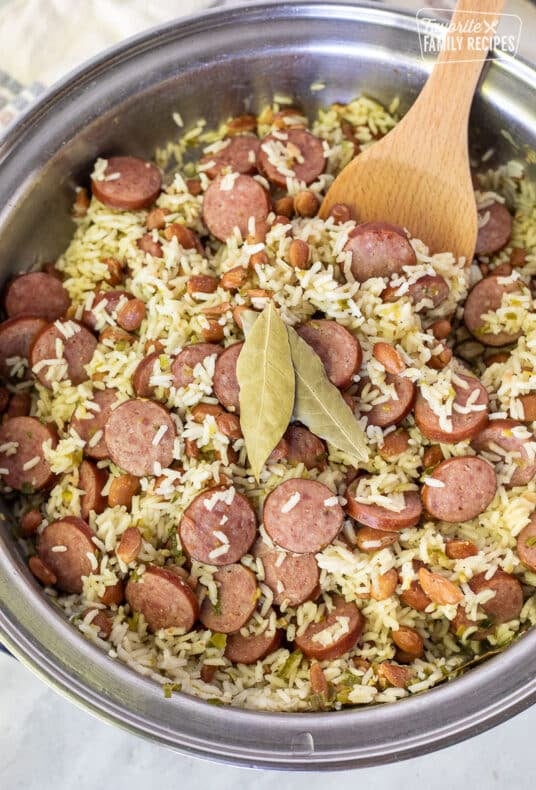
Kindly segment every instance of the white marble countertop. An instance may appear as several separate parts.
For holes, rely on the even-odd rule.
[[[275,780],[284,788],[315,790],[325,785],[326,774],[277,774],[267,771],[248,772],[244,769],[219,765],[176,754],[100,721],[60,697],[11,657],[0,653],[0,675],[2,682],[0,701],[0,789],[8,790],[93,790],[110,785],[115,790],[145,790],[157,781],[163,787],[167,781],[186,786],[191,790],[223,790],[241,785],[262,790]],[[333,774],[338,790],[355,787],[357,782],[366,790],[398,788],[417,783],[428,790],[465,787],[471,782],[475,787],[528,789],[533,787],[533,733],[536,729],[536,706],[499,727],[468,741],[433,754],[389,766]],[[196,0],[187,0],[185,9],[182,0],[160,2],[132,0],[138,12],[147,14],[147,25],[196,6]],[[536,13],[528,0],[511,0],[509,9],[530,15]],[[40,6],[59,13],[66,0],[39,0]],[[421,6],[421,0],[399,0],[392,5]],[[12,2],[21,10],[25,0],[0,0],[0,9]],[[110,0],[106,5],[127,5],[129,0]],[[533,46],[533,36],[526,36],[526,48]],[[132,23],[138,29],[142,23],[137,16]],[[99,0],[91,0],[92,8],[103,4]],[[220,4],[232,4],[235,0],[220,0]],[[199,5],[206,5],[212,0],[199,0]],[[0,53],[0,67],[7,67]],[[27,4],[36,6],[35,0],[26,0]]]
[[[534,790],[533,734],[536,729],[536,706],[504,724],[473,739],[433,754],[387,766],[334,773],[303,773],[285,774],[220,765],[177,754],[111,726],[89,715],[55,693],[12,658],[0,653],[0,676],[3,680],[0,701],[0,789],[7,790],[97,790],[109,786],[114,790],[146,790],[153,787],[186,787],[190,790],[234,790],[237,786],[265,790],[275,781],[279,787],[295,790],[322,790],[327,779],[337,783],[337,790],[392,790],[416,785],[427,790],[447,790],[469,787],[493,789]]]

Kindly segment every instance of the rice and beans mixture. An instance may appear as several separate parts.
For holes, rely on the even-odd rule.
[[[475,261],[469,266],[446,251],[431,255],[424,240],[384,223],[357,224],[347,206],[337,205],[325,221],[316,216],[324,193],[345,163],[396,125],[396,101],[389,112],[367,97],[320,111],[312,123],[282,98],[259,115],[235,117],[213,132],[200,123],[156,154],[156,164],[127,156],[96,160],[90,190],[78,189],[73,209],[77,231],[60,259],[13,279],[4,290],[5,319],[0,326],[0,409],[0,483],[17,516],[17,536],[29,554],[29,568],[77,628],[112,657],[162,684],[166,697],[179,690],[212,702],[265,710],[304,711],[391,701],[422,691],[457,675],[480,657],[504,648],[535,622],[536,546],[536,443],[532,432],[536,415],[536,316],[531,288],[536,269],[536,195],[517,161],[491,171],[481,162],[474,175],[480,227]],[[369,459],[359,470],[345,454],[295,421],[290,424],[256,480],[249,465],[241,428],[236,364],[242,347],[245,310],[261,312],[269,302],[314,350],[365,433]]]

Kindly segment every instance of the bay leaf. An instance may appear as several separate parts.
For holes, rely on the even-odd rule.
[[[286,327],[273,304],[269,302],[249,330],[237,362],[237,376],[240,387],[240,422],[250,463],[257,482],[263,465],[289,425],[294,405],[295,379]]]
[[[367,461],[369,456],[365,434],[338,390],[328,379],[324,366],[319,356],[291,327],[287,327],[292,360],[296,377],[296,388],[294,412],[295,418],[307,426],[313,433],[322,438],[350,457],[355,465]]]
[[[243,311],[241,315],[242,324],[244,336],[245,334],[246,338],[253,326],[255,322],[258,318],[260,314],[259,312],[251,309]]]

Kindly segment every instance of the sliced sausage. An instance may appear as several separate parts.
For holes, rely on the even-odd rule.
[[[400,272],[403,266],[416,265],[416,255],[403,229],[385,222],[368,222],[359,225],[351,232],[344,249],[351,252],[352,256],[351,270],[355,279],[362,282],[374,277],[389,277]]]
[[[49,464],[44,455],[43,444],[48,442],[53,449],[57,443],[57,437],[53,428],[42,424],[37,418],[25,416],[12,417],[0,427],[0,477],[5,485],[27,494],[49,487],[55,479]]]
[[[421,309],[432,309],[440,305],[444,300],[448,298],[450,290],[447,281],[440,275],[425,275],[410,285],[407,290],[399,296],[397,295],[398,287],[388,286],[381,295],[384,302],[394,302],[403,296],[409,298],[412,304],[416,306],[417,312]]]
[[[490,463],[474,455],[447,459],[439,464],[428,477],[437,482],[440,486],[425,483],[421,490],[422,501],[428,513],[438,519],[451,523],[468,521],[484,512],[495,496],[497,485],[496,475]]]
[[[206,358],[214,355],[218,356],[223,353],[222,347],[211,343],[198,343],[190,345],[184,347],[174,360],[171,367],[171,371],[173,376],[173,385],[177,388],[186,387],[194,381],[194,370],[197,364],[202,364]]]
[[[498,569],[490,579],[485,579],[485,573],[478,574],[471,579],[469,585],[475,594],[488,589],[495,591],[495,596],[480,606],[495,626],[518,618],[523,606],[523,589],[518,579],[514,576]]]
[[[519,292],[520,294],[524,289],[523,284],[518,281],[505,284],[500,282],[500,277],[488,276],[478,282],[469,293],[464,308],[464,321],[468,330],[477,340],[486,345],[496,347],[507,345],[516,341],[521,335],[520,331],[513,334],[505,332],[494,333],[487,331],[483,317],[487,312],[495,312],[501,305],[502,298],[504,294]]]
[[[356,544],[359,549],[366,553],[373,553],[382,549],[390,546],[399,540],[399,532],[390,532],[376,529],[365,526],[357,530],[356,535]]]
[[[327,451],[325,443],[318,437],[303,426],[297,424],[293,424],[288,427],[283,436],[270,455],[269,461],[274,462],[286,459],[289,464],[303,463],[306,469],[323,468],[327,458]]]
[[[533,515],[530,521],[519,534],[517,540],[517,551],[519,558],[524,565],[532,571],[536,571],[536,516]]]
[[[252,552],[253,556],[261,560],[264,571],[264,581],[273,593],[273,603],[278,606],[285,602],[290,606],[296,606],[308,600],[314,600],[320,593],[319,582],[320,572],[314,554],[293,554],[277,548],[272,549],[260,539],[254,545]]]
[[[516,467],[509,482],[503,484],[508,488],[521,485],[526,485],[536,475],[536,457],[533,449],[531,455],[527,449],[528,444],[535,442],[532,434],[522,438],[515,435],[515,428],[526,434],[525,426],[521,423],[510,419],[491,420],[486,427],[473,439],[471,445],[479,453],[489,453],[493,462],[502,461],[502,456],[494,450],[495,445],[506,452],[515,454],[513,461]]]
[[[40,559],[51,569],[57,578],[56,586],[61,590],[67,593],[81,593],[83,586],[82,577],[89,576],[96,567],[97,550],[92,539],[94,534],[87,523],[82,519],[71,515],[51,523],[44,529],[38,539],[37,548]]]
[[[283,188],[287,188],[287,178],[292,178],[303,182],[308,185],[315,181],[325,170],[326,160],[322,140],[304,129],[290,129],[283,132],[272,133],[263,138],[261,142],[257,160],[259,169],[271,183]]]
[[[271,208],[269,196],[262,186],[249,175],[238,175],[233,179],[233,173],[215,179],[206,190],[203,203],[203,219],[210,232],[223,243],[234,235],[234,229],[238,228],[242,238],[246,238],[251,230],[251,221],[257,230],[264,225]]]
[[[60,280],[55,276],[42,272],[32,272],[15,277],[8,285],[5,292],[5,311],[10,318],[21,315],[30,315],[42,318],[50,323],[62,317],[70,305],[69,295]]]
[[[314,320],[300,326],[297,331],[301,338],[312,347],[323,363],[329,380],[338,388],[345,389],[351,385],[354,376],[360,368],[362,360],[362,351],[359,341],[343,326],[332,320]]]
[[[485,388],[477,378],[463,374],[458,374],[458,379],[465,381],[466,388],[461,384],[454,382],[452,384],[455,394],[451,419],[451,430],[446,430],[440,423],[440,417],[431,408],[428,402],[419,391],[415,403],[414,415],[416,424],[424,436],[431,440],[446,443],[456,443],[476,436],[484,427],[488,420],[488,412],[489,398]],[[486,408],[466,413],[458,411],[457,407],[464,409],[470,398],[474,406]],[[478,394],[474,395],[475,389]]]
[[[151,401],[139,399],[132,399],[123,403],[110,413],[105,425],[104,436],[110,457],[117,465],[134,476],[141,477],[147,475],[160,474],[158,467],[167,468],[173,460],[174,442],[176,435],[175,425],[168,411],[163,407]]]
[[[213,383],[213,387],[214,393],[220,402],[227,410],[237,414],[240,414],[239,393],[240,390],[237,377],[236,369],[238,357],[244,344],[241,342],[229,346],[218,358],[216,362]]]
[[[226,141],[226,146],[215,152],[211,152],[202,157],[200,164],[211,165],[202,169],[211,179],[219,175],[224,168],[243,174],[251,175],[257,171],[256,161],[260,146],[260,141],[256,136],[248,135],[238,135]]]
[[[404,508],[399,512],[391,510],[376,504],[368,504],[357,501],[357,494],[356,489],[362,477],[350,484],[346,492],[347,504],[346,508],[349,515],[361,524],[374,529],[392,532],[415,526],[419,521],[422,511],[421,500],[417,491],[408,491],[404,493]]]
[[[85,443],[84,452],[86,456],[97,460],[101,460],[109,456],[104,434],[105,425],[117,400],[118,391],[112,388],[94,391],[91,404],[94,408],[88,409],[86,418],[72,416],[70,426]]]
[[[29,365],[29,357],[30,349],[35,339],[47,326],[47,322],[42,318],[27,316],[22,316],[3,321],[0,325],[0,377],[6,379],[11,378],[11,365],[7,364],[9,360],[20,357]],[[23,377],[29,378],[29,370],[25,370]]]
[[[197,618],[199,609],[197,598],[189,586],[181,577],[170,568],[148,565],[141,577],[130,579],[126,585],[125,594],[126,599],[132,610],[142,614],[149,628],[154,632],[161,629],[176,628],[181,628],[187,631],[191,630]]]
[[[14,417],[25,416],[29,416],[31,411],[32,401],[32,397],[28,391],[17,391],[11,395],[7,409],[4,415],[4,422]]]
[[[319,660],[335,660],[354,648],[360,638],[365,626],[365,619],[355,603],[346,601],[342,596],[333,596],[334,609],[320,622],[310,624],[302,635],[295,638],[295,646],[307,657]]]
[[[224,656],[233,663],[251,665],[264,658],[279,648],[282,640],[281,632],[277,630],[272,634],[266,633],[244,637],[239,633],[232,634],[228,636],[224,653]]]
[[[216,604],[212,604],[208,596],[204,599],[200,609],[199,619],[204,626],[215,632],[228,634],[238,631],[246,624],[255,609],[260,592],[253,572],[239,564],[232,564],[219,569],[214,575],[214,580],[218,588],[218,596]]]
[[[510,239],[512,231],[512,217],[507,208],[502,203],[494,202],[489,207],[482,209],[478,212],[480,221],[489,211],[489,218],[485,225],[479,227],[476,244],[475,255],[490,255],[502,249],[507,244]]]
[[[214,565],[226,565],[237,562],[250,548],[255,537],[257,527],[255,513],[248,499],[233,488],[219,486],[204,491],[196,497],[186,509],[179,526],[180,539],[183,547],[190,557],[199,561]],[[222,547],[228,547],[225,552]]]
[[[386,435],[383,439],[383,444],[378,450],[379,455],[386,460],[389,460],[397,458],[402,454],[407,451],[410,445],[410,434],[404,429],[397,429],[397,430]]]
[[[32,370],[42,385],[51,389],[53,381],[69,380],[73,386],[80,384],[89,378],[85,368],[91,360],[97,344],[97,340],[89,330],[74,321],[57,322],[45,327],[35,338],[30,350],[29,359]]]
[[[416,388],[413,382],[404,377],[387,373],[385,378],[388,385],[393,385],[398,398],[393,397],[386,401],[372,406],[371,410],[362,412],[366,418],[368,424],[384,428],[400,423],[411,411],[414,404],[416,392]],[[361,391],[369,379],[364,379],[360,388]]]
[[[138,397],[147,398],[151,398],[154,394],[155,387],[150,384],[150,380],[153,374],[155,364],[161,355],[159,351],[155,351],[143,358],[136,368],[132,376],[132,384],[134,391]]]
[[[162,180],[159,169],[151,163],[142,159],[131,156],[120,156],[108,158],[106,168],[102,179],[92,178],[91,184],[93,195],[102,203],[112,208],[123,210],[137,210],[148,208],[156,199],[160,193]]]
[[[96,291],[90,309],[85,309],[82,315],[82,323],[92,330],[102,330],[107,324],[106,319],[106,315],[113,317],[117,314],[118,310],[133,298],[131,294],[123,290],[116,289],[104,292]]]
[[[276,487],[265,500],[263,511],[263,520],[266,531],[270,537],[278,546],[299,554],[315,553],[320,551],[336,537],[342,526],[344,514],[336,498],[328,487],[316,481],[295,478],[287,480]]]
[[[103,469],[99,469],[95,464],[87,460],[83,460],[79,468],[79,478],[78,487],[85,492],[81,498],[81,517],[85,520],[89,519],[90,512],[94,511],[97,515],[101,513],[107,508],[107,499],[101,493],[103,488],[107,481],[108,475],[107,471]]]

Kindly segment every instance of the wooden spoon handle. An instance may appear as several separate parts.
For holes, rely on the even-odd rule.
[[[450,22],[449,30],[433,71],[415,104],[415,111],[424,127],[433,132],[437,143],[437,135],[441,134],[452,141],[452,136],[457,134],[461,140],[466,138],[469,113],[476,86],[489,50],[505,0],[458,0]]]
[[[489,51],[504,4],[506,0],[458,0],[450,21],[445,43],[438,57],[437,65],[452,63],[469,62],[477,68],[479,74],[483,63]]]

